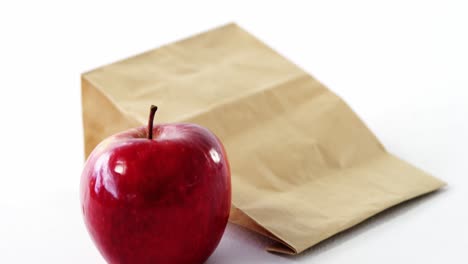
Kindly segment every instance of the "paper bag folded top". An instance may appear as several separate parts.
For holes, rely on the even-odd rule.
[[[296,254],[394,205],[440,188],[444,183],[388,153],[376,138],[348,106],[341,99],[304,71],[234,24],[230,24],[89,72],[82,75],[82,98],[86,156],[104,138],[116,132],[146,123],[149,105],[154,104],[159,106],[156,122],[193,122],[209,128],[221,139],[226,148],[232,170],[233,201],[230,220],[271,238],[276,241],[268,250],[289,254]]]

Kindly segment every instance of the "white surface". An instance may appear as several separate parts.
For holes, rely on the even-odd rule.
[[[275,4],[232,1],[228,3],[194,1],[197,5],[177,2],[117,4],[112,2],[79,1],[75,3],[36,1],[28,2],[10,1],[13,5],[0,3],[0,263],[104,263],[84,228],[79,207],[78,186],[83,161],[79,73],[231,21],[235,21],[315,76],[344,98],[377,135],[390,151],[448,182],[449,186],[442,192],[396,208],[297,257],[286,257],[267,253],[262,249],[269,241],[230,225],[220,245],[207,263],[468,263],[468,212],[468,174],[468,9],[466,1],[389,1],[385,4],[357,1],[317,1]]]

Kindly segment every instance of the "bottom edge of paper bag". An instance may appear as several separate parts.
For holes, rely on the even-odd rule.
[[[267,251],[272,252],[280,253],[290,255],[294,255],[298,254],[297,250],[284,240],[279,237],[259,224],[255,219],[244,212],[237,207],[233,204],[231,207],[231,211],[229,221],[232,223],[247,229],[253,232],[257,233],[274,241],[274,243],[266,248]]]
[[[296,255],[314,247],[315,246],[355,226],[365,222],[369,219],[392,208],[395,208],[402,204],[412,200],[435,192],[440,190],[448,184],[434,177],[434,179],[438,180],[433,182],[432,186],[426,186],[426,188],[413,193],[405,197],[401,197],[390,202],[386,205],[383,205],[377,210],[368,214],[364,217],[359,217],[343,225],[334,231],[317,238],[315,242],[311,242],[307,247],[295,247],[293,243],[289,242],[278,234],[275,234],[274,230],[270,230],[262,226],[258,220],[253,216],[244,211],[233,204],[231,212],[233,212],[230,222],[234,223],[259,234],[271,239],[275,242],[266,248],[267,251],[277,253],[291,255]],[[391,157],[399,159],[400,161],[405,162],[389,153],[385,153]],[[428,174],[428,177],[433,177]]]

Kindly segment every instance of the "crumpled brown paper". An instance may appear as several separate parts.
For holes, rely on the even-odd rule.
[[[82,75],[82,97],[86,156],[104,138],[116,132],[147,123],[148,105],[154,104],[159,106],[156,122],[193,122],[207,127],[220,137],[226,148],[232,169],[233,200],[231,214],[231,221],[267,236],[276,241],[268,250],[289,254],[296,254],[396,204],[440,188],[444,183],[388,153],[377,139],[345,102],[304,71],[234,24],[230,24],[202,34],[97,69]]]

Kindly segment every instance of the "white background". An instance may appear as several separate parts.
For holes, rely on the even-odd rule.
[[[183,3],[174,1],[119,4],[114,2],[78,1],[74,3],[41,1],[0,3],[0,263],[104,263],[89,237],[82,221],[79,204],[78,185],[83,162],[83,148],[80,101],[80,73],[129,56],[229,22],[234,21],[311,73],[345,99],[377,135],[390,151],[448,182],[448,187],[443,191],[389,211],[296,257],[287,257],[266,253],[263,249],[269,241],[234,226],[229,226],[221,244],[207,263],[468,263],[468,179],[468,6],[466,1],[389,1],[385,3],[376,1],[308,1],[303,3],[291,1],[254,1],[211,2],[195,1]]]

